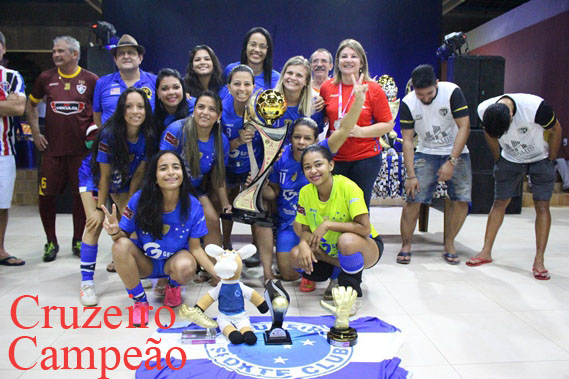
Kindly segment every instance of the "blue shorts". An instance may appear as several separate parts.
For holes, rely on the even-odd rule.
[[[299,244],[299,237],[295,233],[292,224],[286,227],[277,231],[276,238],[276,253],[282,252],[286,252],[287,253],[291,251],[293,247]]]
[[[495,199],[505,200],[517,196],[521,196],[521,184],[524,176],[529,174],[532,187],[532,192],[533,200],[542,201],[547,201],[551,199],[553,191],[556,174],[554,165],[549,159],[545,159],[535,162],[523,164],[511,162],[501,157],[500,157],[494,166],[495,188]]]
[[[158,278],[169,277],[169,275],[165,274],[164,269],[165,264],[167,261],[167,259],[151,259],[153,265],[153,269],[151,274],[145,278]]]
[[[412,203],[421,203],[430,204],[437,184],[437,173],[440,167],[447,162],[449,155],[435,155],[416,152],[414,158],[414,170],[419,184],[420,192],[416,193],[414,198],[407,197],[407,202]],[[472,175],[469,154],[461,154],[455,167],[452,178],[446,182],[448,189],[448,195],[451,200],[456,201],[471,202]]]
[[[80,193],[87,192],[96,192],[97,188],[94,182],[91,170],[90,164],[91,156],[89,155],[85,158],[84,158],[78,172],[79,191]]]

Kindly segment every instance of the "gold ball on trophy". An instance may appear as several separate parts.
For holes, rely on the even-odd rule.
[[[256,110],[263,119],[270,125],[279,118],[283,115],[287,108],[287,103],[284,95],[277,91],[269,89],[264,91],[257,97],[256,104]]]
[[[289,304],[287,300],[284,296],[278,296],[272,300],[272,306],[275,312],[283,312],[287,310]]]
[[[377,81],[381,86],[386,94],[387,97],[389,102],[391,102],[395,101],[397,97],[398,89],[394,80],[391,76],[385,74],[381,76],[380,77]]]

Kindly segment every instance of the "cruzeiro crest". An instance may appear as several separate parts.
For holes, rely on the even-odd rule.
[[[285,325],[294,341],[294,345],[266,345],[261,342],[253,346],[228,344],[221,346],[217,344],[205,345],[207,355],[214,364],[239,374],[259,378],[280,378],[284,377],[303,378],[312,378],[332,373],[341,369],[349,363],[353,353],[353,347],[343,348],[330,346],[325,338],[329,328],[325,326],[306,323],[285,321]],[[265,330],[270,330],[271,322],[259,322],[251,325],[258,336]]]

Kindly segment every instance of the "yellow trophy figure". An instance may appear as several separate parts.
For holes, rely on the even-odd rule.
[[[287,135],[288,124],[282,127],[276,128],[271,127],[275,121],[284,115],[287,105],[284,95],[274,90],[259,90],[250,98],[244,114],[244,128],[255,128],[260,134],[264,150],[263,160],[260,167],[256,161],[251,143],[248,143],[248,148],[251,170],[251,184],[239,193],[233,202],[233,220],[249,224],[258,223],[265,226],[272,226],[272,222],[262,206],[261,190],[273,164],[276,160]]]
[[[334,327],[331,328],[327,335],[327,340],[329,344],[339,347],[348,347],[356,345],[357,341],[357,331],[353,328],[349,326],[349,316],[353,305],[357,298],[357,292],[351,287],[340,286],[332,289],[332,293],[334,306],[327,303],[323,300],[320,301],[321,306],[326,309],[331,313],[336,316]]]
[[[393,120],[396,118],[399,110],[400,104],[400,99],[397,99],[398,89],[394,80],[391,76],[385,74],[376,79],[383,89],[387,97]],[[395,131],[391,131],[390,133],[380,138],[380,144],[384,149],[388,149],[392,147],[395,142],[402,142],[402,138],[397,138],[397,134]]]

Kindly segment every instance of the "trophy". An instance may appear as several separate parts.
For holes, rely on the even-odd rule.
[[[377,79],[377,81],[385,92],[393,119],[397,116],[400,105],[400,99],[397,100],[398,88],[394,80],[391,76],[384,74]],[[396,132],[393,131],[385,135],[380,138],[380,144],[384,149],[388,149],[393,147],[395,142],[402,142],[402,139],[398,138]]]
[[[338,347],[350,347],[356,345],[357,341],[357,331],[349,326],[349,316],[353,305],[357,298],[357,292],[351,287],[346,287],[340,286],[332,289],[332,293],[334,306],[327,303],[323,300],[320,301],[321,306],[331,312],[336,318],[334,325],[327,334],[327,340],[329,344]]]
[[[191,308],[183,303],[179,311],[179,316],[183,319],[189,320],[203,329],[186,329],[182,331],[181,341],[185,344],[213,344],[216,340],[216,329],[218,325],[216,321],[208,317],[200,308],[196,307]]]
[[[264,152],[263,160],[259,168],[253,152],[252,143],[247,144],[251,169],[251,183],[237,195],[233,203],[232,215],[234,221],[250,224],[256,223],[262,226],[272,226],[272,220],[263,207],[262,195],[261,191],[272,166],[276,160],[287,135],[288,124],[282,127],[272,128],[273,123],[284,114],[287,104],[285,97],[279,92],[272,90],[266,90],[261,93],[259,89],[248,101],[243,119],[244,128],[254,127],[260,134]]]
[[[289,332],[283,328],[283,321],[289,305],[290,299],[289,295],[282,285],[280,281],[272,280],[268,280],[266,286],[264,296],[272,315],[272,325],[270,330],[264,332],[265,345],[291,345],[292,341]]]

